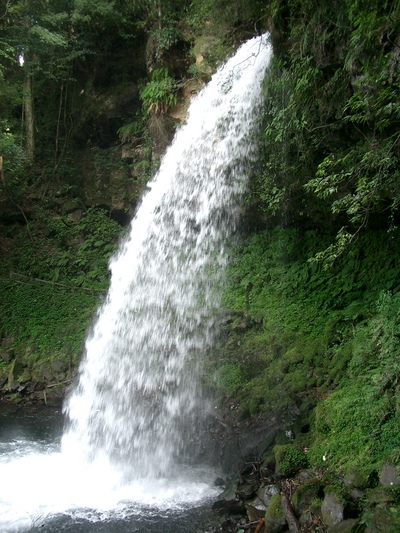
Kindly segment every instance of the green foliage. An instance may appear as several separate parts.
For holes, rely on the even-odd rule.
[[[228,0],[192,0],[185,15],[185,21],[195,35],[209,33],[207,34],[221,35],[237,26],[243,26],[250,25],[259,20],[263,13],[265,6],[263,0],[235,0],[235,3]]]
[[[143,135],[143,125],[138,121],[134,121],[124,125],[119,128],[118,133],[120,137],[122,143],[130,142]]]
[[[342,382],[340,388],[319,404],[315,414],[314,441],[308,452],[310,463],[314,466],[334,468],[346,472],[358,467],[367,476],[379,468],[396,447],[400,434],[400,423],[399,418],[395,411],[395,399],[391,391],[383,391],[384,380],[379,371],[367,371],[350,381]]]
[[[25,152],[21,147],[18,136],[13,132],[8,122],[3,120],[0,125],[0,154],[3,159],[3,166],[2,171],[4,178],[4,182],[0,184],[7,196],[11,195],[20,196],[24,187],[24,178],[25,168],[27,161]]]
[[[384,372],[390,377],[389,384],[396,381],[398,345],[397,330],[398,310],[397,292],[399,287],[400,263],[395,239],[382,232],[363,234],[353,246],[352,251],[339,260],[334,270],[326,270],[318,263],[308,261],[328,238],[312,230],[303,234],[297,230],[277,229],[253,235],[241,249],[232,253],[228,273],[229,284],[226,291],[224,304],[236,318],[226,328],[227,339],[213,357],[210,367],[216,373],[218,386],[223,388],[227,396],[234,395],[239,402],[241,411],[253,415],[271,412],[286,412],[300,407],[306,411],[324,394],[328,394],[347,378],[358,380],[363,371]]]
[[[330,238],[313,231],[304,233],[291,229],[275,229],[253,235],[243,247],[231,254],[225,303],[233,317],[240,310],[243,314],[227,326],[227,339],[215,356],[215,367],[225,394],[234,397],[243,416],[273,413],[291,413],[295,410],[308,416],[311,408],[315,407],[305,453],[300,434],[292,445],[276,447],[274,451],[283,474],[288,475],[308,465],[337,478],[356,470],[367,485],[387,460],[399,468],[400,410],[399,392],[400,376],[400,257],[397,246],[396,232],[378,231],[361,233],[348,252],[336,260],[334,268],[324,269],[320,263],[308,260]],[[246,316],[246,328],[241,327],[242,316]]]
[[[286,445],[276,445],[273,450],[275,457],[277,465],[278,472],[283,475],[292,475],[299,470],[303,468],[307,467],[308,463],[307,455],[303,450],[296,446],[291,444]]]
[[[98,294],[48,285],[38,282],[19,279],[22,281],[0,281],[1,301],[1,329],[4,336],[14,337],[13,347],[20,357],[31,369],[42,365],[45,360],[61,358],[76,364],[82,351],[84,336],[87,328],[98,304]]]
[[[155,47],[155,60],[159,61],[165,53],[170,49],[178,42],[181,37],[180,33],[178,29],[176,20],[170,15],[168,15],[163,17],[162,24],[152,31],[150,35],[154,41]]]
[[[93,207],[82,213],[80,220],[74,221],[67,217],[57,216],[49,216],[48,211],[42,208],[37,210],[36,219],[30,223],[31,240],[27,240],[25,232],[18,232],[14,237],[14,248],[13,253],[8,262],[3,262],[2,269],[8,274],[7,270],[43,280],[66,283],[72,286],[79,286],[84,285],[89,288],[105,289],[108,284],[108,261],[115,248],[116,238],[120,232],[120,228],[116,222],[110,219],[106,210]]]
[[[35,219],[30,222],[31,240],[27,236],[26,231],[14,227],[9,229],[13,236],[13,249],[3,259],[0,269],[0,328],[2,336],[14,338],[13,346],[20,359],[39,375],[41,366],[48,360],[61,359],[73,365],[78,362],[86,330],[99,303],[99,298],[104,295],[108,285],[108,260],[115,249],[116,239],[121,230],[117,223],[113,221],[105,210],[92,207],[83,212],[80,219],[75,220],[67,216],[52,215],[48,209],[36,208]]]
[[[196,57],[196,63],[192,64],[188,73],[195,77],[207,79],[210,75],[234,50],[237,46],[238,38],[243,38],[243,31],[249,27],[249,35],[253,32],[263,15],[265,8],[263,0],[236,0],[232,2],[228,0],[192,0],[183,15],[186,31],[193,41],[192,56]]]
[[[153,113],[161,114],[166,112],[168,108],[176,104],[177,96],[176,91],[177,85],[173,78],[169,76],[168,69],[164,67],[152,70],[151,79],[142,90],[140,94],[144,106],[147,111]]]
[[[219,378],[217,373],[216,380],[217,386],[222,388],[228,392],[228,394],[234,395],[239,388],[243,386],[244,378],[243,380],[242,371],[239,364],[227,363],[223,364],[219,370]]]
[[[398,30],[400,23],[400,7],[398,2],[343,2],[339,5],[325,0],[317,4],[307,0],[289,3],[276,0],[267,8],[274,25],[273,37],[276,41],[276,58],[272,63],[266,80],[265,125],[263,155],[263,170],[254,182],[253,191],[263,211],[270,217],[279,215],[280,223],[320,224],[324,218],[337,230],[337,237],[327,248],[316,255],[316,259],[326,261],[327,268],[354,242],[354,238],[378,213],[387,212],[386,226],[393,225],[393,216],[398,210],[400,195],[398,162],[400,153],[399,132],[399,107]]]

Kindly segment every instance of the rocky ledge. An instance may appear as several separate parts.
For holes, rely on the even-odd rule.
[[[57,359],[34,366],[25,363],[30,357],[19,357],[11,348],[7,346],[7,339],[3,339],[0,355],[0,359],[3,363],[0,369],[0,398],[6,401],[11,401],[15,403],[28,404],[43,404],[53,406],[60,406],[72,381],[73,371],[69,363],[61,359]],[[31,347],[27,356],[32,355],[34,360],[35,347]]]
[[[393,528],[393,514],[398,512],[397,503],[400,489],[399,480],[393,464],[387,464],[382,467],[378,479],[365,482],[357,471],[352,472],[343,478],[335,476],[330,471],[316,471],[305,468],[286,476],[288,456],[293,455],[293,445],[274,446],[274,454],[261,462],[255,462],[245,465],[238,479],[229,481],[217,480],[217,484],[224,485],[225,489],[213,505],[213,509],[220,515],[220,524],[206,533],[307,533],[311,532],[326,533],[376,533],[380,532],[393,533],[398,530]]]

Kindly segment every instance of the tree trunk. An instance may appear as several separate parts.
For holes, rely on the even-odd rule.
[[[26,144],[26,149],[28,158],[32,164],[34,160],[35,143],[34,126],[33,89],[32,76],[27,66],[25,70],[24,89],[23,99],[24,107],[25,122]]]

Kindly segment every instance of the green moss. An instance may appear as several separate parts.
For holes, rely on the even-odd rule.
[[[237,377],[224,391],[229,396],[231,384],[235,382],[235,398],[242,412],[249,415],[291,413],[295,410],[310,423],[310,430],[302,441],[301,424],[294,430],[295,438],[293,445],[274,448],[278,472],[289,476],[307,465],[321,473],[325,485],[334,485],[343,498],[347,498],[345,486],[336,487],[335,480],[350,478],[352,473],[357,472],[364,488],[376,484],[381,465],[387,460],[400,467],[400,402],[398,388],[400,369],[400,282],[393,279],[393,269],[399,274],[400,253],[384,231],[365,232],[348,255],[341,258],[333,269],[328,271],[308,260],[320,244],[316,232],[302,233],[297,230],[280,228],[253,235],[241,249],[233,253],[228,272],[229,280],[225,301],[231,311],[246,314],[250,327],[243,331],[233,330],[226,326],[226,340],[223,344],[220,357],[209,363],[230,370],[230,375]]]
[[[319,497],[321,490],[321,483],[317,480],[310,480],[297,488],[292,497],[292,502],[296,512],[300,515],[304,511],[311,507],[310,506],[314,505],[314,509],[319,506],[319,510],[322,502]]]
[[[312,465],[317,466],[326,466],[339,468],[346,472],[352,469],[358,469],[368,476],[391,450],[395,449],[400,436],[400,419],[394,414],[393,395],[381,393],[382,383],[382,377],[379,371],[370,374],[363,379],[343,383],[341,387],[318,405],[315,415],[314,426],[314,441],[309,451],[309,458]]]
[[[290,475],[303,468],[307,467],[308,463],[307,455],[303,450],[296,446],[291,444],[287,444],[285,445],[276,445],[273,449],[276,461],[276,468],[277,472],[283,475]]]
[[[281,497],[279,494],[275,494],[271,499],[265,515],[265,519],[268,524],[268,519],[274,519],[272,520],[281,519],[285,519],[284,513],[282,507],[281,501]]]

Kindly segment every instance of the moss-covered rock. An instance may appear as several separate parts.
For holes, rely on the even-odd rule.
[[[400,510],[398,506],[378,506],[372,513],[367,516],[365,522],[366,522],[365,533],[398,533],[400,530]]]
[[[300,515],[304,512],[309,509],[313,502],[319,500],[317,499],[321,496],[322,488],[320,481],[316,479],[311,479],[313,480],[308,481],[296,489],[292,496],[292,503],[295,510],[296,514]]]
[[[281,497],[278,493],[272,497],[265,514],[265,524],[267,529],[269,533],[280,533],[286,529],[286,521],[283,510],[281,501]]]
[[[340,497],[334,492],[328,492],[325,496],[321,508],[322,516],[325,524],[329,527],[331,527],[343,521],[344,515],[344,505]]]
[[[349,470],[345,475],[343,481],[345,486],[350,490],[353,488],[360,489],[367,487],[369,482],[368,477],[366,473],[363,469],[354,467]]]
[[[302,468],[307,467],[307,455],[303,450],[296,446],[291,444],[285,445],[276,445],[273,449],[276,461],[276,473],[283,475],[289,475],[294,473]]]

